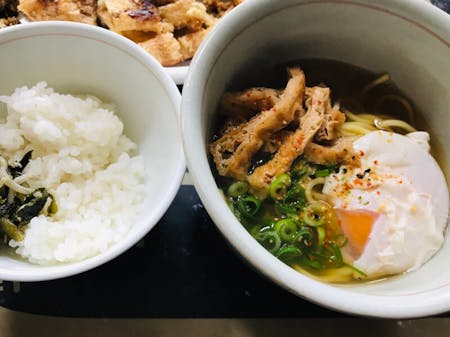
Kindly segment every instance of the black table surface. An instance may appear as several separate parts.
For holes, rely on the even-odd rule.
[[[145,318],[212,318],[343,317],[347,315],[320,307],[293,295],[260,275],[231,249],[214,225],[203,207],[193,186],[183,184],[169,209],[157,225],[140,243],[112,261],[82,274],[58,280],[42,282],[3,282],[0,286],[0,305],[11,310],[47,315],[72,317]],[[450,0],[435,0],[431,3],[450,13]],[[440,317],[450,317],[449,311]]]

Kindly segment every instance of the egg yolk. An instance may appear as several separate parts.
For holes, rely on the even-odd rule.
[[[375,212],[367,210],[352,210],[336,209],[336,213],[342,230],[345,236],[347,237],[349,246],[355,258],[358,258],[363,252],[373,226],[373,225],[379,216],[379,214]]]

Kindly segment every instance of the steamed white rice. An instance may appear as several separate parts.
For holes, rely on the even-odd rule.
[[[145,191],[143,158],[139,155],[133,156],[137,146],[123,134],[123,124],[113,111],[113,107],[103,103],[95,97],[77,97],[55,93],[44,81],[29,89],[25,87],[19,88],[10,96],[0,96],[0,102],[7,103],[7,113],[0,121],[0,153],[10,165],[19,160],[29,151],[33,150],[32,159],[24,170],[27,184],[33,188],[45,187],[56,199],[58,212],[51,217],[40,215],[32,219],[25,232],[25,240],[18,242],[10,240],[9,245],[16,248],[16,252],[33,263],[44,264],[79,261],[103,252],[109,247],[123,238],[136,220],[136,216],[141,209]]]

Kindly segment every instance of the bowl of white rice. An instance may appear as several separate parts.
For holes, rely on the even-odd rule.
[[[114,258],[138,242],[154,227],[170,205],[177,192],[185,170],[185,163],[178,127],[180,95],[176,86],[157,61],[127,39],[103,29],[82,24],[63,22],[42,22],[0,29],[0,195],[0,280],[25,281],[47,280],[69,276],[94,268]]]

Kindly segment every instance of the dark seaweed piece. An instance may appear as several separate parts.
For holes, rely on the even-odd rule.
[[[18,208],[14,215],[13,215],[11,220],[16,224],[21,225],[28,224],[33,217],[37,216],[45,205],[49,196],[48,192],[43,188],[39,188],[31,194],[27,196],[23,204],[20,206]]]
[[[0,208],[0,217],[9,217],[9,216],[14,209],[14,203],[8,203],[7,199],[5,199],[1,201]]]
[[[8,165],[8,169],[12,177],[15,178],[21,175],[23,171],[23,170],[28,164],[32,156],[32,150],[26,153],[20,161],[19,165],[15,167],[9,166]]]
[[[9,189],[6,185],[3,185],[0,189],[0,199],[4,199],[8,197]]]

